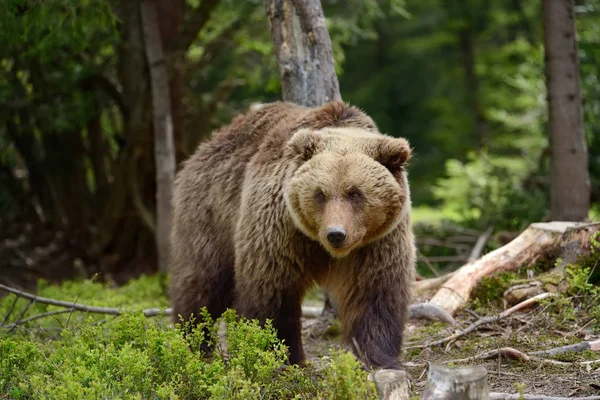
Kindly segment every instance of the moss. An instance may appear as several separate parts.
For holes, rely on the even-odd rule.
[[[472,298],[476,303],[478,310],[489,305],[497,305],[501,304],[502,295],[511,285],[513,281],[519,278],[519,277],[515,272],[507,272],[489,277],[484,277],[475,289]]]

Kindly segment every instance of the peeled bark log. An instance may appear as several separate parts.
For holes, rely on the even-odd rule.
[[[453,315],[460,309],[467,304],[471,292],[482,278],[496,273],[514,270],[522,266],[533,264],[538,259],[552,255],[560,255],[560,251],[565,251],[573,252],[573,248],[578,248],[577,254],[585,254],[589,252],[590,245],[589,240],[592,235],[600,230],[600,224],[594,224],[563,222],[533,223],[515,239],[506,245],[491,252],[482,257],[467,264],[456,271],[453,275],[439,290],[430,301],[430,303],[439,306]]]
[[[169,259],[170,235],[172,219],[172,211],[171,202],[173,194],[173,188],[175,173],[175,157],[169,88],[169,83],[160,35],[156,7],[156,0],[146,0],[141,3],[141,8],[146,56],[150,70],[152,94],[155,160],[156,166],[156,238],[158,254],[159,269],[164,272],[168,271]]]

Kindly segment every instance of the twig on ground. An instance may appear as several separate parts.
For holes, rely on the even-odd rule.
[[[564,346],[547,350],[531,352],[529,354],[537,356],[550,356],[550,357],[568,352],[582,352],[588,350],[596,351],[600,351],[600,339],[591,342],[587,341],[571,345]]]
[[[543,299],[553,296],[553,293],[542,293],[542,294],[535,296],[520,303],[506,310],[498,315],[484,317],[476,321],[463,330],[461,330],[445,338],[429,343],[405,347],[406,349],[425,348],[447,343],[476,330],[481,326],[500,321],[514,313],[530,306],[538,302]]]
[[[600,396],[576,397],[554,397],[541,395],[519,394],[510,394],[506,393],[490,392],[489,397],[490,400],[600,400]]]
[[[14,294],[20,297],[31,300],[30,304],[34,302],[62,307],[84,312],[101,314],[118,315],[125,313],[139,311],[137,310],[129,310],[116,308],[91,306],[87,305],[41,297],[1,284],[0,285],[0,289]],[[140,311],[147,317],[152,317],[160,315],[170,316],[172,312],[171,308],[162,309],[156,308],[148,308]]]
[[[504,358],[522,362],[535,362],[541,364],[547,364],[563,366],[580,365],[590,365],[600,363],[600,360],[566,362],[543,358],[537,357],[529,353],[525,353],[516,349],[507,347],[482,352],[471,357],[449,360],[439,362],[442,364],[448,364],[452,363],[456,364],[461,363],[470,363],[479,360],[487,360],[499,358]],[[404,363],[410,367],[424,367],[428,364],[422,363]]]

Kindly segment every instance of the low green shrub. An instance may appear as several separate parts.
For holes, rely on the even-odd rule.
[[[376,398],[375,392],[354,356],[344,351],[331,352],[329,360],[320,369],[311,364],[303,368],[296,366],[284,366],[288,348],[277,339],[276,331],[268,321],[262,328],[257,321],[237,317],[235,311],[229,310],[215,321],[209,320],[183,335],[183,330],[174,327],[163,317],[148,319],[140,312],[127,313],[99,324],[96,316],[91,315],[63,327],[54,337],[41,335],[31,329],[19,329],[0,338],[0,398],[25,399],[239,399],[359,399]],[[226,328],[226,353],[220,348],[218,340],[213,344],[216,349],[210,357],[198,350],[206,340],[202,328],[210,325],[215,332],[223,322]],[[0,302],[5,309],[12,299],[6,297]],[[95,294],[103,297],[101,291]]]

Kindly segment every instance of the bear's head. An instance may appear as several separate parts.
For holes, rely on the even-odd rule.
[[[289,181],[285,193],[287,207],[296,226],[309,237],[318,241],[334,258],[343,258],[353,250],[383,237],[396,227],[410,207],[410,195],[405,168],[411,154],[411,149],[405,139],[391,137],[363,129],[347,127],[337,127],[318,130],[302,129],[296,132],[287,144],[288,156],[293,157],[299,166]]]

